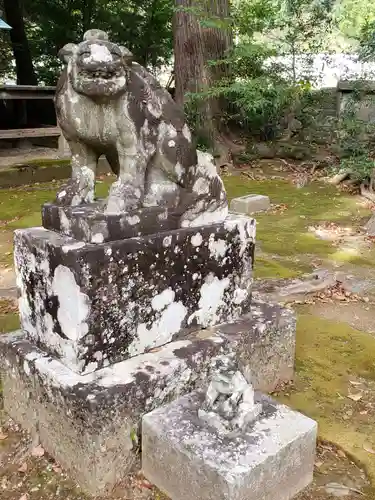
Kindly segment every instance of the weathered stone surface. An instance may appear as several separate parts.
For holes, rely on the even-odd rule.
[[[251,296],[252,266],[254,247],[255,221],[242,216],[229,216],[224,223],[198,228],[189,228],[142,237],[99,244],[84,243],[42,228],[17,231],[15,235],[15,256],[21,323],[29,338],[47,352],[54,355],[74,371],[87,373],[167,343],[176,335],[193,328],[206,327],[237,319],[249,310]]]
[[[365,230],[368,235],[372,237],[375,236],[375,215],[373,214],[369,220],[367,222],[364,227]]]
[[[238,361],[236,356],[228,355],[224,355],[217,358],[213,363],[209,384],[205,394],[204,400],[198,411],[198,418],[206,422],[209,427],[215,428],[221,437],[231,438],[244,432],[249,426],[259,415],[262,410],[261,404],[255,402],[255,393],[252,384],[246,380],[239,366]]]
[[[42,222],[44,228],[72,237],[77,240],[92,243],[100,243],[153,234],[157,227],[157,232],[179,229],[179,217],[177,213],[171,212],[166,208],[160,207],[153,207],[136,210],[130,213],[110,214],[105,213],[105,199],[90,204],[75,206],[62,206],[51,203],[44,204],[42,211]]]
[[[0,363],[4,404],[5,409],[11,417],[34,435],[38,434],[42,445],[69,473],[73,479],[91,494],[99,494],[109,489],[128,474],[137,456],[137,435],[142,415],[161,405],[169,402],[180,395],[205,386],[213,360],[223,354],[234,355],[234,345],[217,335],[212,335],[207,331],[191,334],[186,340],[173,342],[152,352],[135,357],[87,375],[80,375],[73,372],[56,359],[47,355],[30,343],[23,332],[0,336]]]
[[[314,421],[262,395],[258,395],[256,401],[262,405],[262,412],[254,423],[242,435],[229,439],[222,436],[196,416],[205,396],[200,392],[187,395],[144,416],[142,422],[142,466],[145,476],[160,489],[175,500],[190,500],[194,498],[202,500],[289,500],[312,481],[315,454],[317,426]]]
[[[290,309],[274,304],[266,303],[258,299],[252,301],[250,314],[246,315],[235,322],[217,326],[213,331],[237,344],[236,349],[239,364],[247,380],[253,385],[255,389],[264,392],[273,392],[281,383],[292,381],[294,373],[296,333],[296,320],[295,313]]]
[[[270,200],[268,196],[252,194],[250,195],[242,196],[231,200],[230,209],[233,212],[247,214],[252,214],[254,213],[268,210],[270,207]]]
[[[112,170],[119,178],[111,186],[105,209],[108,214],[118,214],[146,207],[166,206],[179,213],[178,227],[193,227],[223,221],[229,212],[224,186],[217,172],[211,155],[196,151],[182,109],[175,103],[170,95],[146,69],[132,61],[132,54],[126,48],[109,41],[107,34],[100,30],[90,30],[85,34],[82,42],[77,45],[70,43],[61,49],[59,57],[66,65],[57,86],[55,100],[58,122],[72,152],[72,179],[58,191],[56,203],[65,206],[75,206],[94,202],[95,190],[95,175],[98,159],[102,154],[106,157]]]
[[[91,493],[97,493],[109,489],[129,472],[136,455],[136,445],[132,442],[143,414],[192,390],[205,387],[215,360],[224,355],[236,357],[243,351],[241,338],[247,336],[247,343],[252,346],[242,358],[241,367],[250,374],[250,367],[257,367],[257,376],[254,381],[254,389],[273,390],[280,381],[289,381],[293,373],[293,363],[289,364],[294,352],[294,343],[289,340],[279,322],[272,326],[272,319],[277,317],[273,311],[279,307],[257,302],[252,307],[254,319],[248,315],[236,323],[198,331],[155,350],[85,375],[76,374],[55,358],[48,355],[31,344],[25,333],[21,332],[0,336],[0,360],[5,410],[19,423],[34,434],[39,432],[43,447],[70,472],[72,478]],[[284,353],[289,344],[290,354],[272,355],[273,344]]]

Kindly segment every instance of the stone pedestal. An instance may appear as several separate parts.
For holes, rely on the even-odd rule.
[[[185,337],[153,350],[85,375],[75,373],[54,357],[47,354],[30,342],[22,331],[0,337],[0,361],[5,409],[11,417],[34,435],[38,435],[43,446],[87,492],[97,494],[108,491],[131,470],[137,456],[138,445],[135,441],[144,414],[192,390],[206,387],[210,374],[212,363],[218,356],[226,355],[239,357],[245,373],[256,367],[255,389],[265,391],[275,389],[279,383],[290,381],[293,372],[295,341],[294,333],[295,319],[293,311],[260,302],[252,304],[253,314],[246,315],[238,321],[192,332]],[[279,347],[273,350],[273,344]],[[243,348],[248,344],[250,349]]]
[[[151,235],[95,244],[79,241],[43,228],[36,228],[15,231],[15,256],[17,281],[20,292],[20,307],[21,325],[30,340],[77,373],[88,373],[163,345],[187,331],[233,321],[249,311],[250,306],[255,229],[255,220],[240,216],[229,216],[224,223],[201,227],[166,231]]]
[[[314,464],[317,429],[316,422],[258,393],[256,400],[262,407],[261,413],[242,434],[232,438],[223,438],[215,429],[210,427],[198,417],[198,411],[202,404],[204,397],[203,393],[197,392],[185,396],[144,416],[142,424],[142,468],[146,477],[173,500],[189,500],[193,499],[208,500],[289,500],[312,481]]]

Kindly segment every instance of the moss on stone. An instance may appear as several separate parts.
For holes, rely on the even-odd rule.
[[[43,158],[41,159],[33,159],[27,162],[27,166],[29,165],[33,165],[37,167],[46,167],[53,166],[70,165],[72,160],[68,159],[49,159]]]
[[[356,402],[347,398],[348,392],[359,392],[349,381],[362,378],[374,387],[375,375],[375,338],[365,333],[356,330],[345,324],[322,319],[302,311],[298,318],[297,329],[296,376],[295,389],[277,397],[290,406],[316,420],[319,425],[319,433],[321,438],[335,443],[364,465],[371,479],[373,486],[375,486],[375,456],[364,449],[364,445],[375,450],[375,439],[373,431],[374,410],[361,414],[363,402]]]

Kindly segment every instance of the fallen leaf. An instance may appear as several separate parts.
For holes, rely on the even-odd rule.
[[[325,463],[322,461],[316,461],[315,463],[315,467],[319,468]]]
[[[356,386],[357,385],[361,385],[362,383],[362,382],[351,380],[349,380],[349,383]]]
[[[39,458],[44,456],[45,452],[44,448],[40,445],[36,447],[31,451],[31,455],[34,457]]]
[[[3,433],[0,429],[0,441],[3,440],[7,439],[8,438],[8,434]]]
[[[338,451],[337,449],[337,455],[342,458],[346,458],[346,456],[345,452],[339,449]]]
[[[142,480],[144,481],[140,482],[139,486],[142,488],[151,489],[153,488],[152,484],[146,480]]]
[[[29,496],[26,492],[25,494],[21,496],[19,500],[28,500],[29,498]]]
[[[369,453],[371,454],[375,454],[375,450],[373,449],[369,443],[364,443],[363,445],[363,449]]]
[[[358,393],[356,394],[348,394],[348,396],[347,397],[352,400],[356,402],[357,401],[358,401],[362,398],[363,394],[362,393]]]
[[[18,472],[24,473],[26,472],[28,467],[27,468],[27,463],[25,462],[23,463],[22,463],[18,469]]]

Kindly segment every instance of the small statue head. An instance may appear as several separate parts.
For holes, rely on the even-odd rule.
[[[107,33],[98,29],[93,29],[86,32],[81,43],[77,45],[72,43],[65,45],[59,52],[59,58],[63,61],[66,66],[69,80],[74,90],[79,93],[93,98],[108,97],[114,96],[126,91],[129,70],[132,64],[132,53],[124,47],[116,44],[109,41]]]

